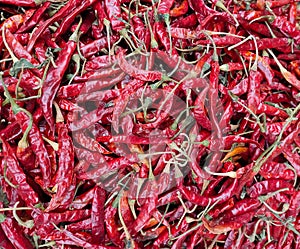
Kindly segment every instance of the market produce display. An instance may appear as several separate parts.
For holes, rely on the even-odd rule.
[[[241,248],[245,249],[272,248],[293,249],[300,248],[300,152],[300,2],[295,0],[67,0],[38,1],[34,0],[0,0],[0,214],[0,248],[9,249],[54,248],[65,249],[159,248],[186,249]]]

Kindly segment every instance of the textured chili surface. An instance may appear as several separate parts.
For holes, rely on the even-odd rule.
[[[11,249],[52,248],[56,249],[163,248],[181,249],[248,248],[300,248],[300,49],[300,2],[296,0],[243,0],[239,1],[223,0],[82,0],[48,1],[0,0],[0,236],[0,248]]]

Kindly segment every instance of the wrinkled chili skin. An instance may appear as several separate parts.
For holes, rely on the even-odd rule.
[[[52,112],[52,106],[55,95],[59,88],[61,80],[64,74],[71,59],[72,55],[72,54],[76,48],[76,43],[73,41],[69,41],[58,57],[56,62],[58,66],[55,69],[54,67],[50,69],[43,85],[42,90],[41,98],[40,100],[44,115],[45,118],[49,125],[52,130],[54,129],[54,122]]]
[[[28,135],[29,142],[32,149],[35,155],[43,176],[43,185],[45,188],[49,186],[50,182],[51,170],[51,164],[48,153],[44,144],[43,139],[38,127],[33,123],[30,131]],[[29,120],[26,114],[22,112],[20,112],[16,115],[18,115],[18,121],[24,133],[28,125]]]
[[[7,174],[8,177],[12,179],[13,184],[19,187],[17,191],[21,198],[25,201],[28,206],[32,207],[38,203],[39,203],[39,198],[35,191],[32,188],[28,183],[26,179],[26,176],[18,161],[14,152],[8,143],[3,140],[2,139],[4,154],[4,161],[2,161],[1,169],[4,174],[4,168],[6,168]]]
[[[56,208],[60,205],[67,194],[71,194],[71,198],[68,202],[70,203],[64,203],[64,205],[70,205],[72,200],[75,193],[71,193],[76,190],[70,186],[73,184],[74,170],[74,150],[73,143],[71,138],[68,134],[68,129],[66,125],[62,123],[57,123],[58,137],[59,145],[59,149],[58,154],[59,152],[58,168],[54,176],[52,181],[52,185],[57,186],[57,190],[55,195],[51,200],[47,209],[48,212]]]
[[[4,0],[1,5],[0,36],[0,124],[0,248],[33,248],[37,245],[69,249],[158,248],[298,248],[300,223],[299,215],[300,197],[297,180],[300,175],[300,103],[300,69],[299,50],[300,34],[297,19],[299,13],[297,1],[282,0],[232,1],[177,0],[141,1],[120,0],[21,1]]]
[[[38,5],[38,1],[28,0],[30,1],[19,0],[15,1],[7,0],[3,0],[2,3],[5,4],[11,4],[22,7],[36,7]]]
[[[56,21],[62,18],[63,18],[69,14],[79,5],[81,1],[75,0],[71,0],[65,5],[61,8],[59,10],[55,15],[43,22],[34,32],[29,42],[28,41],[27,51],[30,52],[33,48],[35,44],[38,39],[48,27],[50,25]]]
[[[65,18],[60,26],[56,31],[54,34],[54,38],[56,38],[64,34],[71,25],[73,22],[75,18],[78,14],[82,12],[93,4],[94,4],[95,0],[83,0],[76,10],[69,15]]]
[[[288,189],[287,192],[291,192],[292,190],[292,184],[283,180],[281,180],[269,179],[255,184],[249,188],[249,194],[251,198],[255,198],[261,195],[268,194],[266,193],[273,192],[280,189],[286,188]]]
[[[230,186],[221,193],[215,196],[209,197],[197,195],[198,194],[194,193],[186,187],[181,186],[181,192],[186,199],[193,203],[197,205],[205,206],[211,201],[215,200],[219,200],[219,203],[221,203],[226,201],[235,194],[237,186],[239,181],[236,179],[234,179]]]
[[[105,190],[98,187],[96,187],[93,201],[92,206],[92,212],[91,216],[92,224],[92,232],[93,240],[95,244],[100,244],[104,239],[105,229],[103,217],[104,217],[104,207],[106,194]]]
[[[0,240],[1,238],[0,246],[4,248],[10,249],[14,249],[15,248],[11,242],[9,241],[4,232],[1,226],[0,233]]]
[[[34,247],[31,243],[25,236],[17,223],[17,222],[12,219],[7,217],[0,225],[5,234],[9,239],[12,244],[13,244],[14,248],[27,249],[33,249]]]
[[[118,230],[118,226],[115,219],[115,216],[117,212],[117,209],[110,204],[105,210],[105,226],[107,233],[108,236],[111,242],[117,246],[124,246],[124,245],[120,237],[121,234],[120,233]]]

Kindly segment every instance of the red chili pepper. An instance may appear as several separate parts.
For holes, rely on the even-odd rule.
[[[140,4],[126,0],[85,1],[71,0],[65,3],[47,2],[20,10],[13,2],[0,7],[4,21],[0,24],[4,35],[0,41],[2,81],[0,102],[0,137],[3,142],[0,153],[1,171],[0,205],[6,217],[17,225],[10,239],[0,227],[0,236],[11,240],[12,247],[18,247],[12,239],[17,235],[40,245],[45,242],[58,248],[181,248],[258,248],[297,247],[299,224],[299,195],[294,181],[300,175],[299,103],[299,31],[297,27],[297,2],[260,0],[252,2],[187,0],[154,2],[150,0],[141,0]],[[180,123],[181,108],[191,110],[192,117]],[[151,93],[152,105],[144,107],[144,98],[135,100],[135,96],[147,96]],[[28,223],[34,221],[32,229],[22,227],[22,221]],[[140,60],[135,60],[134,53],[141,54]],[[25,187],[15,186],[20,179]],[[59,117],[56,126],[53,118],[55,114]]]
[[[295,177],[294,173],[291,169],[287,168],[285,164],[281,163],[273,162],[267,162],[261,167],[260,171],[260,175],[261,175],[266,179],[278,179],[293,180]]]
[[[96,12],[96,16],[97,16],[98,23],[97,27],[99,32],[101,32],[102,31],[104,26],[103,23],[105,17],[107,19],[106,13],[105,13],[103,4],[101,2],[97,1],[96,1],[93,6]]]
[[[296,25],[289,22],[286,17],[281,16],[279,17],[275,17],[270,19],[272,27],[273,26],[274,26],[279,29],[282,33],[287,35],[291,37],[295,40],[296,44],[298,44],[300,37],[300,32],[296,27]]]
[[[220,204],[227,201],[231,197],[236,193],[236,189],[238,184],[238,180],[236,179],[235,178],[232,184],[225,190],[221,193],[217,195],[213,196],[205,197],[207,196],[202,196],[198,195],[190,190],[188,187],[180,186],[180,191],[187,200],[197,205],[202,206],[206,206],[211,201],[213,204],[216,200],[220,200],[217,202]]]
[[[106,207],[105,212],[105,225],[107,233],[107,235],[111,242],[117,246],[124,246],[123,242],[121,240],[121,234],[119,230],[118,229],[118,225],[115,219],[116,218],[117,208],[112,206],[112,204],[110,204]]]
[[[10,48],[13,49],[14,54],[19,58],[23,58],[25,59],[34,65],[38,65],[38,63],[25,49],[16,39],[12,33],[4,26],[5,27],[1,27],[4,29],[5,38]],[[41,76],[40,72],[37,76]]]
[[[165,26],[163,22],[155,22],[153,27],[155,31],[156,36],[159,38],[160,42],[164,47],[166,51],[170,51],[171,49],[171,45],[168,33]],[[175,50],[173,46],[172,49],[171,53],[172,55],[176,55],[178,54],[176,50]]]
[[[285,192],[292,192],[292,190],[293,188],[291,183],[284,180],[274,179],[269,179],[267,180],[255,183],[248,191],[249,194],[251,198],[256,198],[262,195],[279,190],[280,189],[288,188],[289,189]]]
[[[205,17],[216,12],[216,11],[206,6],[203,0],[197,1],[194,0],[190,1],[190,7],[196,11],[196,12],[200,13]]]
[[[0,231],[0,241],[1,239],[0,245],[1,247],[9,249],[15,249],[15,247],[13,245],[6,236],[1,226]]]
[[[293,24],[294,25],[296,24],[297,12],[297,3],[295,2],[290,3],[290,0],[289,2],[290,6],[289,11],[289,22]]]
[[[119,31],[123,29],[125,25],[125,23],[120,20],[121,18],[121,1],[119,0],[105,0],[105,7],[108,18],[111,24],[113,30],[118,32]]]
[[[118,40],[118,36],[111,36],[109,42],[106,36],[93,41],[89,43],[82,46],[81,47],[81,51],[82,55],[86,58],[88,58],[105,48],[108,47],[108,44],[112,45],[113,44]]]
[[[12,218],[6,217],[4,221],[0,224],[2,228],[3,231],[14,247],[14,248],[27,249],[32,249],[34,248],[30,241],[28,240],[21,229],[18,225]],[[9,247],[10,246],[6,247],[9,248]]]
[[[144,23],[139,17],[135,16],[133,16],[132,19],[132,23],[134,32],[137,37],[140,41],[138,41],[136,40],[135,42],[138,47],[141,40],[145,44],[146,48],[149,48],[150,46],[150,41],[151,41],[149,29],[146,28]]]
[[[71,98],[76,97],[80,94],[82,89],[84,88],[84,84],[80,84],[82,83],[78,84],[74,84],[65,86],[61,86],[58,91],[57,96],[59,98]]]
[[[132,225],[132,226],[130,229],[130,234],[133,235],[135,234],[142,229],[146,222],[151,218],[151,214],[155,211],[157,202],[157,196],[151,196],[151,198],[147,198],[144,205],[141,207],[141,211],[138,216],[137,218]]]
[[[64,202],[64,205],[70,205],[73,199],[74,198],[71,197],[75,195],[75,187],[72,187],[72,184],[74,184],[73,178],[74,174],[74,151],[72,139],[68,134],[68,129],[61,118],[58,113],[57,123],[58,143],[59,148],[58,151],[59,159],[58,164],[58,168],[52,180],[52,184],[56,187],[56,192],[45,211],[51,211],[55,209],[61,205],[63,201],[67,194],[72,196],[69,198],[69,203]],[[74,192],[72,194],[71,188]],[[56,110],[59,112],[59,109]]]
[[[37,126],[33,123],[29,133],[28,136],[30,145],[35,155],[43,176],[43,185],[45,188],[49,186],[50,182],[51,168],[51,164],[49,159],[47,150],[46,150],[42,136]],[[25,113],[19,112],[18,115],[18,121],[23,131],[24,132],[25,132],[28,126],[30,121]]]
[[[250,70],[248,92],[248,97],[247,95],[248,101],[248,105],[249,109],[255,113],[256,113],[259,105],[261,101],[260,98],[260,85],[262,80],[261,73],[258,72],[253,70]]]
[[[104,69],[97,71],[88,72],[82,76],[77,76],[74,78],[74,82],[86,82],[84,90],[88,93],[90,93],[94,91],[103,89],[108,87],[119,82],[123,79],[125,75],[122,73],[120,68],[114,69],[109,69]],[[98,87],[94,86],[98,84]],[[101,80],[100,82],[98,81]]]
[[[13,5],[21,7],[35,7],[41,4],[42,2],[43,4],[43,1],[33,0],[26,1],[22,0],[18,0],[14,1],[10,0],[3,0],[2,3],[5,4]]]
[[[35,156],[33,152],[31,147],[30,146],[24,147],[17,146],[16,156],[17,158],[22,165],[26,171],[28,171],[32,170],[36,168],[35,161]]]
[[[192,14],[191,14],[185,17],[180,17],[175,20],[174,21],[171,25],[171,27],[176,27],[187,28],[195,26],[197,23],[197,17],[194,13]]]
[[[79,232],[83,230],[91,230],[92,226],[92,219],[90,218],[86,219],[81,221],[75,222],[69,225],[67,225],[67,230],[69,230],[69,231],[74,233],[75,232]]]
[[[90,29],[91,28],[93,28],[93,23],[95,19],[95,13],[93,11],[89,11],[84,15],[83,16],[83,21],[81,25],[80,26],[79,31],[80,35],[86,34]],[[73,26],[72,24],[71,30],[73,33],[76,29],[78,24],[74,24]]]
[[[291,200],[290,198],[289,208],[287,212],[286,217],[296,217],[298,215],[299,211],[300,194],[300,192],[299,191],[295,191],[294,194],[293,193]]]
[[[136,68],[128,62],[125,59],[123,54],[119,53],[118,55],[118,59],[119,65],[123,71],[127,73],[129,75],[138,80],[146,81],[150,81],[161,80],[163,76],[161,72],[155,71],[148,71]]]
[[[20,166],[16,157],[15,154],[12,149],[6,141],[2,140],[3,147],[4,151],[4,160],[2,160],[2,172],[7,171],[7,177],[11,178],[12,184],[14,184],[18,190],[18,193],[22,199],[26,202],[27,205],[32,207],[38,203],[39,203],[39,198],[38,196],[32,188],[27,182],[25,173],[24,172]]]
[[[88,137],[84,134],[81,132],[77,132],[79,133],[74,133],[73,138],[74,136],[75,141],[83,147],[91,151],[98,152],[104,154],[110,154],[112,153],[92,138]]]
[[[242,70],[243,68],[243,64],[239,62],[233,63],[235,62],[230,62],[225,64],[224,64],[220,66],[220,70],[223,71],[229,72],[231,71]]]
[[[202,220],[205,227],[205,228],[214,234],[219,234],[224,233],[229,231],[238,229],[248,222],[253,218],[254,214],[254,212],[247,212],[249,213],[240,214],[242,215],[232,217],[229,219],[222,219],[218,221],[208,221],[205,219]]]
[[[234,205],[231,209],[222,214],[222,217],[230,219],[228,218],[230,218],[234,216],[240,215],[257,210],[261,205],[261,204],[260,200],[248,198],[250,199],[244,199],[237,202]]]
[[[91,71],[108,67],[112,66],[112,63],[116,61],[116,60],[115,56],[102,55],[102,56],[93,57],[93,59],[86,62],[85,66],[85,70],[87,71]]]
[[[76,104],[71,101],[70,101],[66,99],[59,99],[58,103],[59,107],[63,110],[70,111],[77,111],[82,109]]]
[[[207,111],[204,105],[205,100],[205,96],[206,96],[209,89],[207,88],[205,88],[198,96],[194,103],[195,106],[199,108],[193,108],[192,112],[194,115],[195,119],[199,125],[208,130],[211,130],[211,123],[207,115]]]
[[[105,190],[98,187],[96,187],[92,205],[91,221],[92,223],[92,231],[93,243],[98,244],[102,243],[103,242],[105,230],[104,227],[104,219],[103,221],[104,213],[104,209],[105,199],[106,195]]]
[[[39,236],[43,239],[43,237],[46,237],[48,233],[54,230],[53,222],[56,226],[57,225],[62,222],[75,222],[77,221],[86,219],[91,216],[91,210],[85,209],[81,210],[68,210],[63,212],[57,213],[53,213],[55,212],[48,213],[44,212],[36,213],[33,218],[34,218],[35,226],[37,227],[36,231]]]
[[[155,248],[159,248],[163,245],[167,243],[169,238],[169,235],[176,237],[177,236],[182,232],[180,231],[185,231],[188,229],[188,225],[186,221],[187,220],[183,220],[180,225],[181,226],[178,226],[175,224],[170,227],[170,235],[168,229],[163,231],[154,242],[153,245],[157,247],[153,247]]]
[[[222,37],[212,37],[212,39],[216,46],[226,46],[233,45],[241,41],[241,39],[236,37],[230,36],[226,36]],[[210,40],[199,40],[194,43],[198,45],[203,45],[212,44],[212,41]]]
[[[96,2],[96,0],[83,0],[77,8],[70,14],[65,17],[59,27],[53,35],[54,39],[56,39],[65,33],[69,27],[70,27],[74,20],[75,20],[76,16],[85,10]]]
[[[258,59],[258,63],[257,65],[261,72],[265,77],[269,84],[271,85],[273,81],[274,75],[273,71],[270,66],[268,62],[267,62],[265,58],[258,56],[257,61]],[[243,54],[248,61],[251,57],[254,61],[256,59],[256,55],[250,52],[248,52],[243,53]],[[260,82],[262,80],[261,78]],[[251,74],[250,75],[251,77]]]
[[[40,20],[41,20],[42,16],[46,10],[47,10],[51,3],[52,2],[46,2],[41,5],[43,6],[39,6],[39,7],[29,19],[25,21],[25,23],[18,29],[17,33],[23,33],[33,28],[37,25]]]
[[[265,24],[259,23],[249,23],[249,21],[247,21],[241,18],[238,18],[238,22],[242,25],[244,29],[253,31],[258,33],[266,37],[272,37],[271,33],[267,26]],[[275,34],[276,35],[279,33],[275,31],[273,31]]]
[[[174,2],[174,0],[164,0],[160,2],[158,6],[158,13],[161,14],[169,14],[171,8]]]
[[[170,11],[170,16],[175,17],[177,17],[183,15],[187,13],[189,7],[188,2],[187,0],[183,0],[181,4],[177,7],[176,7],[171,10]],[[160,8],[162,3],[161,2],[158,8]]]
[[[289,46],[290,42],[291,41],[287,38],[264,38],[257,40],[257,50],[262,50],[280,47],[284,47]],[[253,41],[247,41],[247,42],[240,45],[241,46],[236,47],[237,50],[254,50],[256,49],[255,44]]]
[[[277,116],[284,118],[287,118],[288,116],[286,112],[280,109],[266,104],[260,103],[257,109],[257,114],[265,113],[267,115],[274,116],[278,115]]]
[[[95,191],[94,187],[93,189],[92,187],[91,189],[76,197],[72,203],[70,207],[74,208],[75,209],[83,209],[85,206],[90,204],[91,203],[92,203]],[[90,165],[89,163],[88,166]]]
[[[47,76],[44,83],[43,82],[41,97],[40,102],[43,110],[44,116],[52,131],[54,130],[54,122],[52,113],[52,109],[53,101],[58,90],[62,79],[73,54],[76,48],[76,42],[77,32],[75,32],[70,38],[68,42],[62,51],[59,55],[56,61],[57,68],[53,67],[49,69]]]
[[[22,131],[17,121],[15,121],[13,122],[5,127],[5,128],[1,130],[0,135],[1,140],[5,140],[9,142],[9,141],[14,140],[21,137]]]
[[[55,15],[43,22],[33,33],[29,42],[27,46],[27,51],[30,52],[33,48],[35,44],[38,39],[49,26],[50,25],[58,20],[59,20],[65,17],[74,11],[75,8],[78,7],[81,2],[82,1],[74,0],[70,0],[72,1],[68,1],[66,5],[65,5],[61,8],[59,10]]]

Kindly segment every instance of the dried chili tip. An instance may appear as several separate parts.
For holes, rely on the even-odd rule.
[[[248,147],[239,147],[241,146],[234,148],[232,151],[228,152],[222,160],[221,163],[222,161],[222,163],[226,161],[227,159],[232,158],[238,155],[248,152]]]
[[[202,221],[205,228],[209,231],[214,234],[222,234],[228,232],[232,230],[232,227],[231,226],[221,225],[217,225],[213,226],[207,219],[203,218]]]

